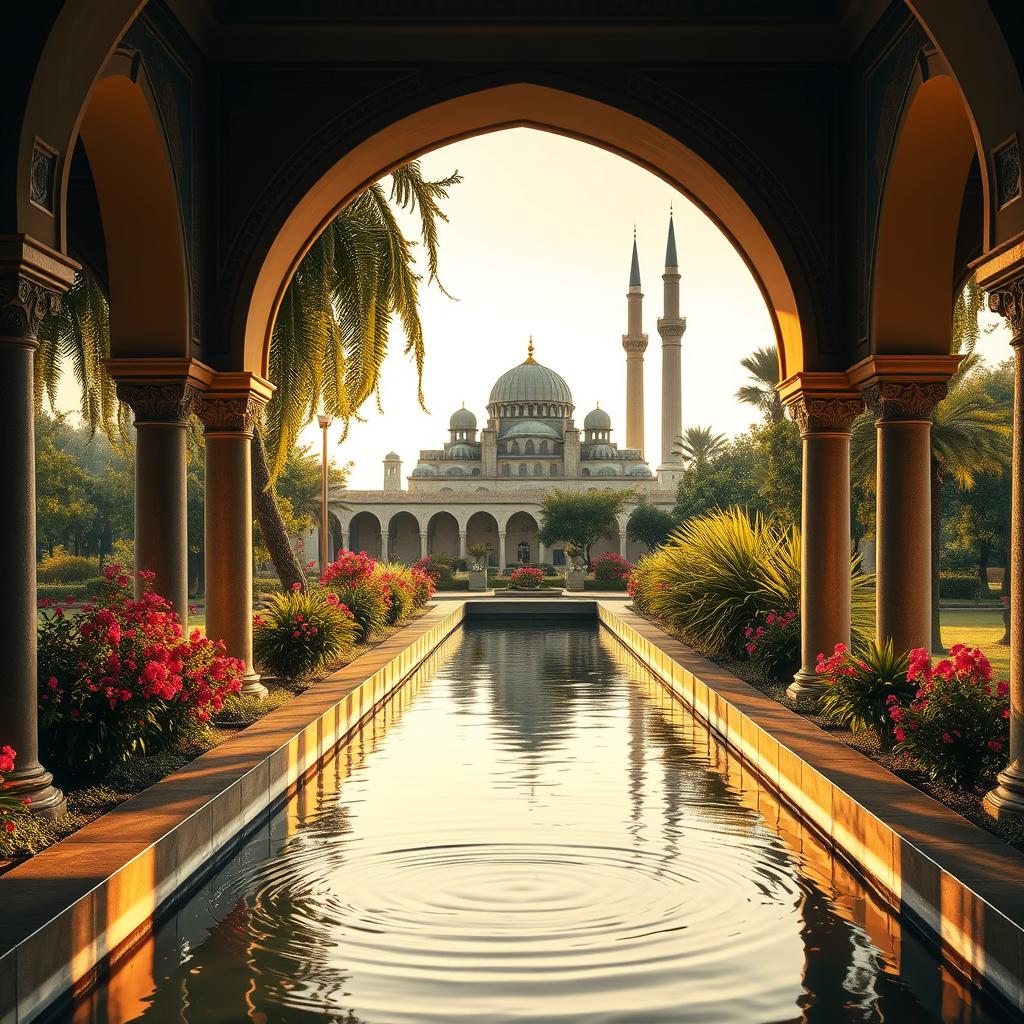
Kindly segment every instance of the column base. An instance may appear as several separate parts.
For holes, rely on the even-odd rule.
[[[1006,767],[997,777],[998,785],[987,793],[983,801],[984,809],[996,820],[1019,819],[1024,818],[1024,772],[1020,765]]]
[[[815,672],[811,672],[801,669],[795,675],[793,681],[787,689],[786,693],[789,698],[801,706],[808,706],[816,704],[822,693],[825,685],[819,675]]]
[[[254,698],[261,700],[265,699],[268,694],[267,688],[261,681],[261,675],[255,672],[251,672],[242,677],[242,682],[241,695]]]
[[[53,785],[53,776],[39,764],[22,772],[17,770],[6,777],[8,788],[7,792],[19,798],[31,798],[28,808],[33,815],[46,818],[54,818],[66,813],[66,798],[62,791]]]

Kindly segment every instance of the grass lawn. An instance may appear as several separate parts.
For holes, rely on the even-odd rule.
[[[980,647],[992,663],[994,675],[1000,678],[1006,678],[1009,671],[1009,647],[998,646],[997,642],[1003,635],[1002,608],[986,610],[973,609],[943,609],[941,613],[941,631],[943,641],[947,648],[958,642]]]

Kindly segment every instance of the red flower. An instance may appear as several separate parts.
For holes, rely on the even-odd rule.
[[[9,834],[14,834],[17,830],[16,824],[12,821],[7,820],[4,824],[5,831]]]

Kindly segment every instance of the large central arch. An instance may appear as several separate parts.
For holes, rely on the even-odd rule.
[[[783,378],[816,365],[818,328],[813,311],[817,299],[783,233],[776,210],[746,182],[744,193],[709,161],[654,124],[614,106],[561,89],[535,84],[520,83],[487,88],[438,103],[397,120],[344,153],[294,204],[263,251],[250,266],[250,287],[234,317],[232,334],[241,341],[243,368],[266,375],[272,326],[284,292],[302,256],[331,219],[360,191],[403,162],[458,139],[514,127],[529,127],[554,132],[602,147],[639,164],[689,196],[729,237],[756,279],[768,306],[776,334]],[[771,235],[766,224],[776,224]]]

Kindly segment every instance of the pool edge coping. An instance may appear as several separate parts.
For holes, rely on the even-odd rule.
[[[829,844],[843,854],[897,913],[911,917],[971,980],[989,987],[1018,1012],[1024,1012],[1024,858],[1002,841],[936,801],[867,757],[704,657],[630,609],[597,600],[598,620],[647,668],[753,768]]]

